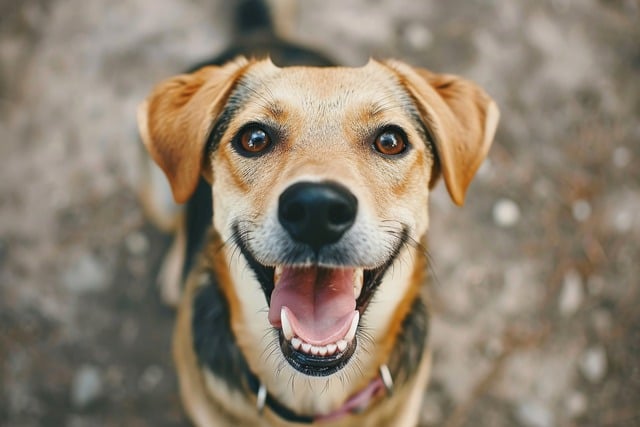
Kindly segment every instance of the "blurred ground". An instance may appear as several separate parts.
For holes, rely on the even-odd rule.
[[[430,243],[436,280],[432,283],[434,316],[432,338],[435,354],[434,376],[425,399],[421,426],[640,426],[640,10],[639,0],[453,1],[308,0],[301,3],[293,29],[298,39],[321,48],[349,66],[363,64],[370,55],[399,57],[416,65],[463,75],[481,83],[501,105],[502,119],[494,148],[471,189],[465,208],[454,208],[441,187],[433,196]],[[1,0],[0,15],[0,426],[186,426],[178,400],[169,347],[173,313],[161,305],[154,284],[155,270],[168,239],[146,224],[135,198],[137,144],[134,108],[154,83],[220,50],[227,43],[229,11],[223,0],[22,0]]]

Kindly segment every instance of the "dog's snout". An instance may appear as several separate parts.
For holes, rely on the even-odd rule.
[[[290,186],[279,197],[278,217],[280,222],[294,240],[307,244],[316,250],[324,245],[336,242],[354,223],[357,212],[357,199],[348,189],[336,183],[330,182],[317,183],[313,182],[300,182]]]

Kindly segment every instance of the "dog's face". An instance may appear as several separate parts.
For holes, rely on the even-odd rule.
[[[280,331],[276,336],[282,355],[294,369],[311,376],[326,376],[335,373],[347,364],[358,346],[356,332],[360,318],[368,315],[367,308],[381,278],[407,244],[417,241],[426,229],[428,184],[434,165],[433,147],[410,97],[382,66],[372,64],[362,69],[278,69],[267,62],[246,71],[226,108],[234,111],[222,136],[211,154],[215,228],[225,240],[234,242],[258,279],[264,294],[251,309],[260,310],[268,301],[268,317],[251,320],[262,334],[270,326]],[[409,284],[403,283],[394,291],[400,299]],[[247,283],[238,283],[238,295],[247,295]]]
[[[235,335],[252,368],[258,372],[290,371],[293,379],[315,377],[349,377],[380,364],[391,350],[402,319],[417,290],[421,270],[420,247],[428,226],[428,192],[442,172],[453,201],[461,204],[470,181],[489,148],[497,121],[498,111],[485,93],[470,82],[411,68],[399,62],[371,62],[363,68],[278,68],[269,61],[248,62],[240,60],[221,67],[209,67],[188,76],[180,76],[161,84],[143,106],[139,117],[144,143],[168,177],[177,201],[187,200],[202,173],[212,185],[214,205],[214,229],[221,237],[231,280],[226,284]],[[285,394],[289,380],[279,387],[274,381],[270,388]],[[336,402],[343,400],[348,391],[334,393]]]

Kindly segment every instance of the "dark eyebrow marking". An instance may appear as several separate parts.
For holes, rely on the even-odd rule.
[[[210,153],[216,151],[223,136],[227,130],[232,119],[245,104],[249,94],[252,90],[247,84],[242,82],[242,78],[233,89],[222,111],[213,124],[209,133],[205,147],[205,153]]]
[[[246,104],[251,99],[261,105],[273,118],[278,119],[282,117],[285,113],[285,109],[280,105],[272,100],[273,96],[268,87],[263,85],[258,88],[253,84],[251,84],[250,79],[243,75],[236,83],[222,111],[213,124],[209,133],[205,147],[206,153],[214,152],[218,147],[232,120],[236,115]]]
[[[274,103],[270,103],[265,106],[265,107],[267,111],[273,118],[278,119],[282,118],[285,114],[285,110],[280,104]]]
[[[424,142],[427,150],[431,152],[436,160],[438,160],[438,153],[437,153],[434,135],[432,131],[421,115],[414,98],[410,95],[405,93],[402,97],[402,107],[412,120],[413,126]]]

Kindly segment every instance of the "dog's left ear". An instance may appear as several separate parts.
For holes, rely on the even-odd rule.
[[[223,109],[227,99],[236,82],[250,64],[246,59],[241,58],[221,66],[207,66],[193,73],[180,75],[166,80],[157,85],[147,99],[139,106],[137,117],[139,131],[144,144],[152,158],[164,172],[169,181],[175,201],[179,203],[185,203],[195,190],[201,173],[206,142],[212,125]]]
[[[414,68],[398,61],[387,61],[386,65],[395,72],[413,97],[423,121],[432,134],[446,185],[449,193],[454,202],[461,206],[464,202],[466,191],[480,165],[485,158],[491,145],[499,119],[499,111],[495,103],[484,90],[472,82],[453,75],[436,74],[424,69]]]

